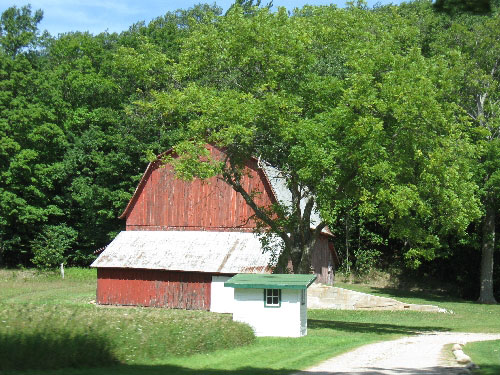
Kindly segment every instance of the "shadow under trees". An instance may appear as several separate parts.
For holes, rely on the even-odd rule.
[[[76,334],[57,330],[49,332],[17,333],[0,333],[0,371],[11,370],[44,370],[68,368],[76,368],[113,365],[119,363],[113,352],[111,341],[92,331],[87,334],[80,333]]]
[[[308,328],[315,329],[332,329],[339,331],[354,333],[364,333],[387,334],[399,334],[410,335],[424,332],[439,331],[449,331],[449,329],[444,327],[428,326],[409,326],[389,324],[369,323],[351,322],[328,320],[308,319]]]

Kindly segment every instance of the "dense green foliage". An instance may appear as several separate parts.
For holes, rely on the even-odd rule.
[[[121,35],[104,33],[96,36],[85,33],[67,33],[56,38],[38,37],[37,24],[43,15],[38,10],[33,16],[29,6],[20,9],[10,8],[1,16],[0,47],[0,265],[30,265],[36,245],[42,243],[48,229],[58,232],[72,230],[77,231],[77,238],[63,255],[69,264],[88,264],[92,251],[108,243],[123,225],[117,218],[127,203],[145,167],[145,150],[163,151],[179,138],[179,129],[161,129],[149,119],[136,117],[128,106],[151,89],[162,90],[171,83],[169,66],[178,56],[181,37],[188,32],[190,23],[203,22],[207,14],[220,14],[219,8],[200,6],[190,10],[167,14],[154,20],[147,26],[139,22]],[[58,252],[66,250],[59,246]]]
[[[148,153],[156,154],[173,146],[185,157],[175,166],[182,177],[189,178],[223,172],[223,178],[252,203],[253,192],[244,192],[238,184],[244,159],[254,154],[283,171],[295,203],[306,197],[308,206],[258,208],[257,220],[285,242],[281,257],[290,257],[296,270],[307,271],[310,252],[319,233],[309,232],[310,212],[317,207],[325,224],[333,231],[343,270],[363,273],[374,267],[388,267],[458,283],[467,297],[476,297],[479,290],[480,249],[495,271],[489,278],[499,288],[498,244],[494,240],[500,195],[499,106],[499,15],[494,1],[488,14],[436,12],[430,1],[420,0],[398,6],[365,7],[362,2],[344,8],[307,6],[292,13],[282,9],[272,11],[258,1],[238,1],[224,15],[217,6],[201,5],[161,16],[147,24],[139,22],[120,34],[68,33],[53,37],[37,29],[43,13],[27,7],[7,9],[0,18],[0,265],[52,267],[60,263],[87,265],[92,257],[92,251],[108,243],[124,225],[118,219],[145,168]],[[199,163],[200,145],[208,141],[228,149],[228,163]]]

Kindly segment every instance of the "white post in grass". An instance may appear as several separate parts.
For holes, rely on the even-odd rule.
[[[62,279],[64,279],[64,265],[62,262],[60,265],[60,270]]]

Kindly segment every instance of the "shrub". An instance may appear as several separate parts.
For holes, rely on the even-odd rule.
[[[34,256],[31,260],[36,267],[42,269],[48,269],[55,268],[65,261],[65,252],[75,243],[77,236],[77,232],[72,228],[64,224],[58,225],[48,225],[43,227],[42,230],[31,243],[31,245]]]
[[[375,249],[355,249],[354,254],[356,261],[355,267],[357,275],[366,275],[372,270],[376,269],[376,267],[382,253]]]

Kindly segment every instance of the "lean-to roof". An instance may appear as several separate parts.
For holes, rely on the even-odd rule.
[[[223,284],[227,287],[240,288],[267,289],[306,289],[313,283],[317,276],[310,274],[237,274]]]

